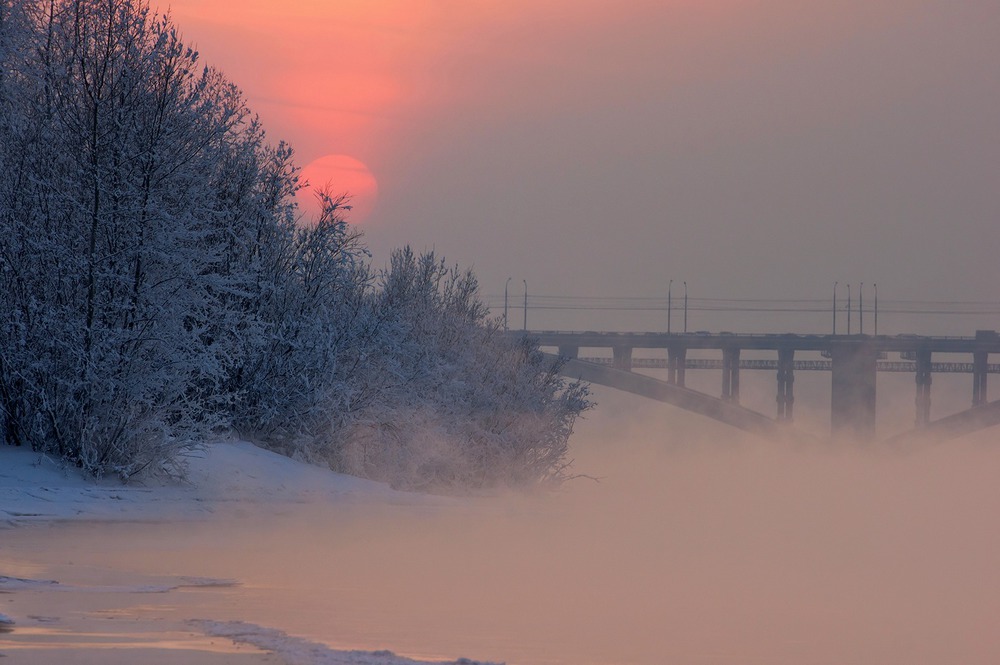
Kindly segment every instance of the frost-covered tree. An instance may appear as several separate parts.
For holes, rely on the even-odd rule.
[[[169,18],[152,13],[146,0],[0,0],[0,434],[5,442],[55,454],[97,475],[115,473],[123,478],[161,467],[218,428],[232,428],[275,449],[402,486],[443,488],[520,485],[564,477],[567,441],[574,419],[586,405],[584,387],[565,384],[531,344],[505,339],[481,302],[473,274],[447,269],[436,257],[401,250],[376,280],[359,232],[345,222],[346,199],[322,192],[322,214],[303,225],[294,200],[299,174],[289,145],[271,145],[237,89],[222,73],[200,64],[198,53],[183,42]]]
[[[3,309],[1,395],[17,395],[16,404],[5,407],[7,439],[55,452],[95,473],[116,472],[125,478],[169,457],[172,451],[196,441],[217,419],[205,402],[224,378],[211,341],[211,323],[230,314],[225,294],[236,286],[224,267],[229,242],[246,231],[221,193],[236,162],[264,162],[266,152],[254,135],[258,131],[237,88],[216,71],[199,65],[197,53],[183,43],[169,19],[156,16],[140,0],[54,0],[20,3],[27,25],[18,42],[4,50],[4,70],[16,75],[3,81],[4,104],[16,100],[2,143],[3,179],[0,189],[4,246],[0,273]],[[294,171],[281,172],[294,185]]]
[[[344,199],[325,196],[323,210],[314,223],[283,230],[280,242],[268,243],[268,258],[257,272],[245,272],[260,279],[247,290],[255,295],[238,325],[256,327],[255,334],[236,334],[232,339],[239,352],[228,354],[227,375],[230,381],[225,392],[232,397],[232,423],[240,433],[287,452],[297,450],[305,454],[318,437],[326,437],[351,413],[351,402],[360,398],[352,384],[374,332],[370,294],[371,278],[360,233],[343,219]]]

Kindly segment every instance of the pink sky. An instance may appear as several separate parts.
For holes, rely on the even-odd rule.
[[[825,297],[834,281],[879,283],[883,298],[993,299],[1000,272],[994,249],[1000,245],[1000,132],[998,128],[1000,8],[991,0],[698,1],[465,1],[175,0],[171,11],[183,34],[244,90],[274,139],[290,140],[303,164],[329,154],[348,155],[368,165],[378,182],[379,203],[364,227],[378,262],[400,244],[436,249],[452,262],[474,266],[487,293],[501,293],[507,277],[528,281],[534,294],[661,296],[668,280],[687,281],[699,297]],[[1000,321],[961,323],[1000,328]]]

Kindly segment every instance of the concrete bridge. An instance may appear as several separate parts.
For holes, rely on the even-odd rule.
[[[955,436],[1000,423],[1000,401],[987,401],[987,375],[1000,372],[1000,365],[989,363],[989,353],[1000,353],[1000,333],[980,330],[972,337],[942,337],[911,335],[828,335],[700,333],[639,333],[532,331],[509,334],[528,335],[542,346],[556,349],[565,362],[562,371],[564,375],[654,398],[756,433],[786,431],[793,419],[795,371],[829,371],[831,375],[831,430],[834,436],[871,440],[875,433],[877,371],[913,372],[915,379],[916,428],[893,439]],[[932,374],[942,372],[971,374],[971,408],[934,422],[930,421]],[[740,406],[740,371],[750,369],[775,371],[777,412],[773,418]],[[687,369],[721,369],[720,395],[716,397],[685,387]],[[666,382],[632,372],[635,367],[661,367],[667,370]],[[666,349],[666,358],[633,359],[634,349]],[[580,349],[611,349],[611,359],[580,358]],[[715,359],[688,359],[688,350],[715,350],[722,357]],[[742,351],[772,352],[773,359],[741,359]],[[820,354],[820,359],[796,359],[796,353]],[[934,355],[948,354],[950,361],[933,362]]]

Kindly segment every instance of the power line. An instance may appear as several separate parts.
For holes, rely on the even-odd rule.
[[[528,296],[527,305],[528,309],[559,311],[668,311],[668,298],[639,296],[584,296],[539,294]],[[832,303],[829,299],[785,298],[701,298],[689,298],[688,309],[692,311],[709,312],[780,313],[823,313],[832,311]],[[1000,302],[979,300],[975,301],[959,301],[896,299],[882,298],[878,309],[879,313],[892,314],[937,315],[1000,315]],[[875,312],[875,307],[866,304],[863,308],[852,307],[851,311]],[[491,296],[486,298],[488,306],[497,307],[497,297]],[[837,306],[837,311],[849,311],[846,302]],[[678,311],[682,309],[681,303],[672,303],[671,310]]]

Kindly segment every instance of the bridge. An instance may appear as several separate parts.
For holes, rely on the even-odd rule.
[[[1000,364],[989,363],[989,353],[1000,353],[1000,333],[982,329],[970,338],[910,335],[777,334],[520,331],[508,334],[534,338],[542,348],[554,348],[563,360],[563,375],[657,399],[755,433],[787,432],[793,420],[795,372],[806,371],[829,371],[831,376],[830,428],[835,438],[873,439],[875,434],[877,371],[908,372],[915,376],[915,429],[891,438],[896,441],[925,437],[945,438],[1000,424],[1000,401],[987,401],[987,375],[1000,373]],[[963,373],[971,375],[971,407],[933,422],[930,418],[932,376],[936,373]],[[740,370],[771,370],[776,376],[776,415],[771,417],[740,406]],[[686,387],[686,371],[696,369],[721,370],[719,397]],[[666,350],[666,358],[632,358],[635,349]],[[636,368],[661,368],[667,371],[666,381],[633,372]],[[611,349],[611,358],[580,357],[580,349]],[[689,350],[717,351],[717,358],[687,358]],[[773,358],[741,359],[742,351],[770,352]],[[819,359],[796,359],[796,353],[819,354]],[[947,361],[933,361],[935,354],[952,357]]]

